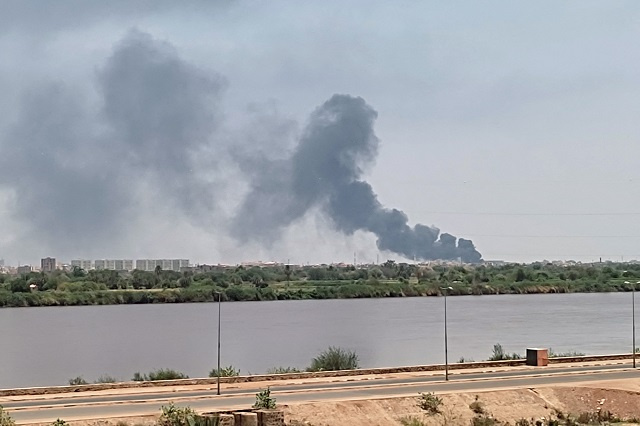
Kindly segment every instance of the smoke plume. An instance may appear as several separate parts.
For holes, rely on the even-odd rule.
[[[459,259],[475,263],[482,258],[471,242],[424,225],[409,226],[407,217],[401,210],[385,208],[362,175],[377,157],[379,142],[373,130],[377,114],[362,98],[335,94],[311,114],[301,134],[293,137],[295,125],[272,114],[261,115],[258,127],[264,132],[245,133],[245,141],[231,146],[223,140],[221,100],[227,81],[214,72],[202,70],[183,60],[171,45],[137,31],[131,31],[116,46],[96,75],[94,85],[97,101],[73,86],[57,83],[35,85],[24,95],[17,119],[0,141],[4,153],[0,160],[0,185],[13,191],[15,201],[14,216],[29,226],[29,235],[55,249],[84,253],[96,245],[110,246],[127,234],[131,218],[153,215],[154,203],[191,220],[193,224],[208,230],[211,217],[223,216],[221,191],[236,178],[237,170],[245,172],[239,178],[250,185],[237,210],[219,220],[240,242],[257,241],[267,245],[277,239],[280,232],[312,211],[320,211],[338,231],[348,235],[360,230],[376,234],[379,249],[418,259]],[[211,183],[211,175],[224,176],[227,182]],[[242,139],[242,131],[228,138],[236,142]],[[269,155],[274,150],[284,150],[284,155]],[[283,143],[279,136],[293,140],[293,144]],[[142,193],[146,204],[138,203]]]
[[[244,239],[257,236],[266,240],[275,237],[279,229],[300,218],[313,207],[319,207],[331,221],[337,229],[347,234],[352,234],[356,231],[369,231],[376,235],[379,249],[394,252],[407,258],[461,260],[467,262],[478,262],[482,258],[470,240],[460,239],[446,233],[440,234],[439,229],[419,224],[410,228],[406,214],[399,210],[385,208],[379,201],[370,184],[361,179],[364,168],[375,160],[379,142],[372,128],[378,115],[362,98],[345,95],[334,95],[312,113],[298,145],[289,159],[265,165],[263,172],[248,196],[235,221],[236,234]]]

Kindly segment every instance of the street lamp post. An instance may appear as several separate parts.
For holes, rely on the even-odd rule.
[[[439,287],[442,291],[444,298],[444,340],[445,362],[445,381],[448,381],[449,376],[448,365],[448,344],[447,321],[447,292],[454,289],[450,286],[448,287]]]
[[[221,335],[221,292],[216,292],[218,299],[218,322],[217,345],[217,395],[221,394],[220,390],[220,386],[221,368],[220,363],[221,341],[220,337]]]
[[[625,284],[631,284],[632,286],[632,360],[633,368],[636,368],[636,341],[635,320],[635,288],[636,284],[640,284],[640,281],[634,284],[632,284],[628,281],[625,281]]]

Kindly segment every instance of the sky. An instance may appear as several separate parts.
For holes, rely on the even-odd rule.
[[[529,262],[542,260],[621,261],[640,259],[640,121],[636,118],[640,109],[640,4],[636,1],[424,1],[274,2],[246,1],[60,1],[8,0],[0,4],[0,257],[8,264],[39,264],[39,259],[188,258],[194,263],[236,263],[256,260],[300,263],[403,261],[435,258]]]

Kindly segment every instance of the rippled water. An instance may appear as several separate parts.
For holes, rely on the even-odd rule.
[[[201,304],[127,305],[73,307],[11,308],[0,309],[0,388],[64,384],[71,378],[81,375],[89,382],[105,374],[129,380],[135,371],[146,372],[158,368],[173,368],[194,377],[204,377],[216,365],[217,303]],[[358,353],[363,367],[397,366],[444,362],[444,298],[418,298],[252,302],[222,303],[222,365],[232,365],[245,373],[261,373],[274,366],[306,367],[317,353],[331,345],[352,349]],[[493,344],[500,342],[507,351],[524,354],[526,347],[550,347],[557,352],[573,350],[593,354],[630,352],[632,345],[632,326],[631,293],[461,296],[447,298],[449,361],[454,363],[462,356],[479,361],[490,357]]]

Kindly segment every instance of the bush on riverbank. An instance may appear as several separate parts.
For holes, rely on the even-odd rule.
[[[232,366],[231,365],[227,367],[221,367],[220,370],[220,377],[235,377],[240,375],[240,369],[236,369]],[[216,367],[209,372],[209,377],[218,377],[218,371]]]
[[[346,350],[338,347],[330,346],[328,349],[320,353],[317,357],[313,358],[310,367],[306,370],[311,372],[320,371],[347,370],[356,369],[359,367],[359,362],[357,354],[353,351]]]
[[[158,369],[143,375],[138,372],[134,373],[132,380],[135,381],[152,381],[167,380],[186,379],[190,377],[178,371],[171,369]]]

